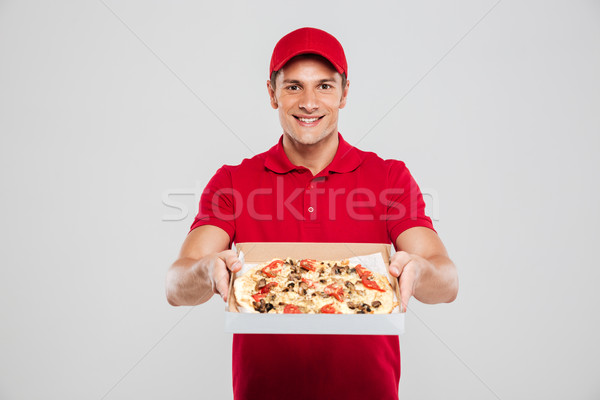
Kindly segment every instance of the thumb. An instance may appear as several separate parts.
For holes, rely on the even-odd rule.
[[[225,264],[225,265],[229,270],[237,272],[241,269],[242,265],[237,253],[232,250],[227,250],[221,252],[217,254],[218,258],[222,260]]]
[[[224,301],[227,301],[228,296],[229,282],[229,274],[225,265],[224,261],[220,259],[216,259],[214,264],[212,276],[213,282],[213,291],[221,296]]]

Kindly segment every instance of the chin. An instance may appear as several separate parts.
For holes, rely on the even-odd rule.
[[[290,138],[295,142],[304,145],[313,145],[320,142],[330,136],[333,132],[324,132],[312,134],[299,134],[295,132],[287,133]]]

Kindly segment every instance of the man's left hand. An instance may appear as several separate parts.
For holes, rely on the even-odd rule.
[[[401,312],[405,312],[409,301],[415,292],[418,283],[422,275],[423,269],[429,267],[430,262],[418,255],[414,254],[410,254],[404,251],[399,251],[394,254],[391,259],[389,268],[390,274],[398,278],[399,276],[399,282],[401,298]]]

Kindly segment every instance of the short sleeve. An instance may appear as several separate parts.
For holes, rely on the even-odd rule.
[[[190,229],[190,232],[196,228],[205,225],[211,225],[216,226],[226,231],[230,237],[230,241],[233,241],[235,232],[235,192],[232,187],[231,174],[224,165],[215,174],[208,183],[201,196],[199,204],[199,211]]]
[[[385,197],[387,201],[387,212],[386,217],[387,225],[387,229],[391,242],[395,244],[397,238],[401,233],[410,228],[419,226],[429,228],[434,230],[431,219],[425,213],[425,203],[419,187],[407,168],[403,162],[392,160],[387,160],[391,163],[388,173],[387,192]]]

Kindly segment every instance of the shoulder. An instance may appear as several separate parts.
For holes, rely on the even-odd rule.
[[[403,190],[414,187],[416,183],[414,178],[404,162],[397,159],[384,159],[374,152],[364,151],[356,149],[361,156],[362,160],[358,173],[372,185],[381,188],[403,188]]]
[[[239,164],[235,165],[223,164],[213,175],[208,182],[202,194],[208,195],[207,200],[213,194],[218,193],[221,195],[225,194],[224,199],[231,195],[234,200],[238,194],[247,192],[255,188],[257,183],[261,181],[261,174],[264,174],[265,169],[264,164],[264,152],[253,157],[242,160]]]
[[[365,151],[355,148],[362,160],[361,167],[369,171],[377,171],[378,174],[385,172],[388,176],[409,173],[408,169],[403,161],[395,159],[384,159],[374,152]]]
[[[265,152],[243,160],[238,165],[225,164],[218,168],[207,184],[207,188],[215,190],[219,188],[230,188],[239,186],[242,182],[254,182],[260,174],[265,172],[264,163],[266,152]]]
[[[254,156],[250,158],[243,159],[239,164],[233,165],[225,164],[216,172],[219,173],[227,174],[231,177],[237,176],[239,175],[250,174],[264,171],[265,157],[266,159],[267,152],[263,152]]]

